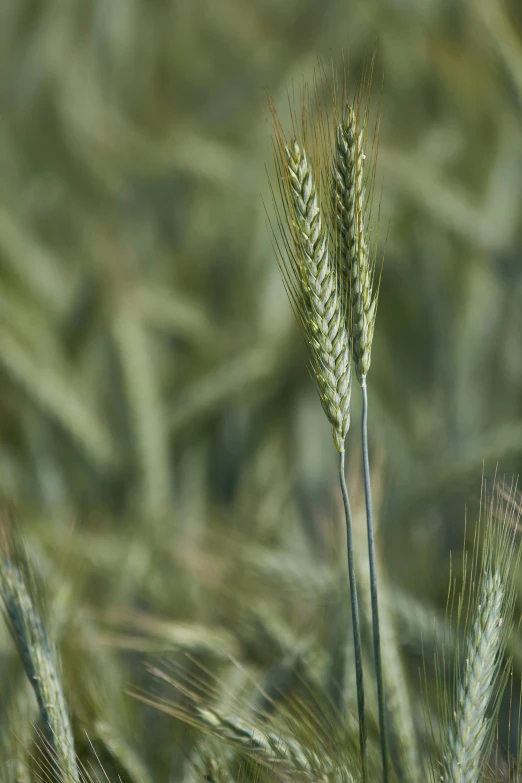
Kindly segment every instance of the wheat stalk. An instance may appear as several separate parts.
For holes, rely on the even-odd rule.
[[[295,137],[286,141],[274,110],[272,110],[276,131],[276,165],[283,211],[278,210],[278,221],[284,252],[278,252],[279,263],[288,295],[305,338],[309,353],[311,369],[316,380],[322,406],[332,426],[334,439],[339,455],[339,477],[346,520],[347,552],[353,634],[354,640],[361,756],[363,781],[367,781],[368,771],[367,743],[360,624],[354,561],[352,518],[345,476],[345,456],[344,443],[350,424],[351,364],[350,340],[346,327],[346,296],[342,286],[336,258],[329,253],[329,233],[323,219],[313,167],[303,147]],[[313,128],[315,142],[321,134],[321,128]],[[306,102],[303,106],[303,125],[306,117]]]

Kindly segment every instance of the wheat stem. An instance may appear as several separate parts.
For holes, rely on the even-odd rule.
[[[372,620],[374,659],[376,673],[381,749],[383,769],[383,783],[388,783],[389,777],[385,708],[384,686],[383,682],[378,601],[378,590],[376,564],[374,528],[371,489],[367,423],[368,415],[368,400],[366,378],[364,375],[361,384],[363,401],[362,412],[362,444],[367,527],[370,579],[370,587]]]
[[[354,560],[353,531],[352,517],[345,477],[345,453],[343,449],[340,453],[339,466],[339,475],[346,520],[347,554],[350,589],[350,594],[355,655],[356,680],[359,723],[359,733],[362,769],[362,779],[364,783],[368,780],[367,734],[366,725],[362,657],[361,635]]]

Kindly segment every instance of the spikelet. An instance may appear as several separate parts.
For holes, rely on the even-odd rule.
[[[366,199],[365,176],[365,133],[361,127],[360,110],[360,101],[356,101],[355,106],[346,105],[342,119],[336,126],[336,152],[334,158],[332,182],[332,194],[335,230],[340,258],[340,269],[348,303],[347,310],[347,327],[350,334],[353,358],[357,376],[361,383],[369,370],[371,362],[371,352],[377,308],[378,292],[374,285],[375,275],[375,254],[370,252],[367,236],[367,223],[371,206],[371,191],[369,203]]]
[[[280,186],[283,214],[277,213],[281,240],[277,249],[278,259],[287,291],[308,347],[312,372],[316,379],[322,406],[333,428],[334,440],[339,451],[343,452],[350,421],[351,373],[349,338],[345,326],[345,304],[335,260],[335,254],[330,251],[328,225],[323,217],[318,192],[321,175],[317,178],[304,147],[295,137],[288,141],[284,137],[276,116],[273,111],[276,130],[276,164]]]
[[[35,598],[35,590],[31,589],[30,571],[23,548],[10,531],[6,520],[2,518],[0,530],[0,593],[9,627],[28,678],[33,688],[44,727],[44,749],[50,757],[50,763],[60,783],[80,783],[70,719],[61,684],[56,652],[49,636],[39,607]]]

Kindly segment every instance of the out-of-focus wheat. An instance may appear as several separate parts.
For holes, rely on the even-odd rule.
[[[34,595],[30,585],[31,580],[29,566],[23,548],[10,531],[9,524],[5,519],[1,519],[0,535],[0,592],[6,617],[27,676],[34,690],[43,724],[43,750],[49,757],[48,761],[61,783],[79,783],[80,778],[76,762],[74,743],[69,714],[62,688],[56,651],[48,634],[38,602],[40,596]]]

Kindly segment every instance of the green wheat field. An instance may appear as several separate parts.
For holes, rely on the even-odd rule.
[[[522,496],[516,485],[522,469],[522,4],[516,0],[0,0],[0,760],[0,783],[291,783],[515,783],[522,780]]]

